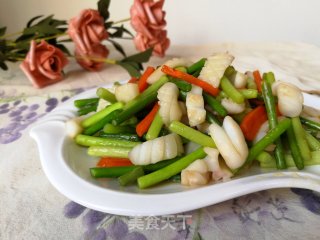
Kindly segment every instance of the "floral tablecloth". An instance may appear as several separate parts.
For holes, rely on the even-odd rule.
[[[74,65],[69,67],[64,81],[41,90],[33,89],[17,65],[12,64],[9,72],[0,72],[0,214],[0,239],[91,239],[95,240],[114,239],[215,239],[320,239],[320,195],[309,190],[301,189],[274,189],[251,194],[208,207],[174,215],[139,217],[131,217],[117,216],[92,210],[71,201],[62,195],[49,183],[42,170],[35,142],[30,138],[28,131],[38,120],[67,99],[81,92],[99,85],[128,78],[125,72],[114,66],[105,68],[102,72],[94,73],[85,72]],[[320,93],[320,48],[302,43],[275,43],[243,44],[226,43],[203,46],[173,46],[166,58],[177,56],[187,56],[195,60],[200,57],[219,51],[229,51],[236,56],[235,66],[241,70],[258,68],[262,71],[272,70],[277,72],[280,79],[293,82],[306,91]],[[158,66],[164,59],[153,58],[150,63]]]

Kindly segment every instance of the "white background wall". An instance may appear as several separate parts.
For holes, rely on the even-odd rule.
[[[219,41],[267,41],[271,40],[290,41],[301,41],[320,45],[320,0],[167,0],[165,4],[165,8],[167,12],[168,32],[172,42],[178,44],[183,43],[187,44],[206,43]],[[96,4],[96,0],[0,0],[0,26],[8,26],[10,32],[19,31],[31,17],[41,14],[55,14],[56,18],[68,19],[79,13],[81,9],[88,8],[95,8]],[[129,16],[129,9],[133,0],[113,0],[111,3],[111,20],[118,20]]]

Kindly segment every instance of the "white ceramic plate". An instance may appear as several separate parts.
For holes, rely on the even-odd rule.
[[[136,187],[120,187],[115,179],[95,179],[90,176],[89,168],[95,166],[98,159],[86,155],[86,149],[77,145],[65,135],[64,123],[77,114],[72,102],[77,99],[94,97],[96,89],[91,89],[69,100],[44,117],[29,133],[37,142],[43,169],[49,180],[59,191],[70,199],[89,208],[105,212],[121,215],[159,215],[183,212],[207,206],[250,193],[266,189],[288,187],[306,188],[320,192],[320,166],[307,167],[300,172],[293,169],[284,171],[267,171],[252,167],[245,175],[238,176],[227,182],[213,184],[197,188],[185,187],[177,183],[167,183],[145,190],[141,190]],[[305,104],[320,109],[320,98],[305,94]]]

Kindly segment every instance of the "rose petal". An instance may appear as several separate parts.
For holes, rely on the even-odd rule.
[[[82,31],[81,37],[84,43],[85,48],[85,52],[88,53],[93,50],[92,49],[92,48],[90,40],[88,36],[87,29],[84,25],[81,29]]]
[[[157,20],[156,20],[150,7],[151,7],[150,4],[150,2],[145,2],[143,3],[144,9],[148,17],[149,21],[153,24],[157,24]]]
[[[30,65],[30,69],[32,72],[35,68],[36,57],[35,54],[36,43],[33,39],[30,44],[30,48],[29,53],[27,56],[27,58],[29,62]]]
[[[62,79],[62,75],[63,74],[59,73],[48,71],[41,65],[39,65],[38,68],[39,72],[45,77],[51,80],[60,80]]]
[[[133,5],[130,10],[130,13],[131,17],[136,17],[140,18],[143,23],[146,24],[148,23],[147,15],[146,15],[143,4],[142,3],[140,0],[135,0]]]

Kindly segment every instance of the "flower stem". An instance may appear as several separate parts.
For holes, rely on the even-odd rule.
[[[4,40],[6,41],[6,45],[9,46],[15,47],[16,46],[16,42],[15,44],[14,42],[9,40]]]
[[[11,33],[1,36],[0,39],[4,39],[12,36],[18,35],[24,32],[22,31],[18,31],[20,32]]]
[[[117,21],[113,22],[112,26],[113,25],[119,24],[125,22],[126,22],[131,20],[130,16],[129,18],[127,18]]]
[[[103,62],[109,64],[113,64],[113,65],[117,63],[117,61],[113,59],[103,58],[88,57],[82,56],[69,56],[72,58],[79,59],[90,60],[98,62]]]
[[[116,38],[126,40],[133,40],[133,37],[112,37],[112,39]],[[111,38],[111,37],[110,36],[110,38]]]
[[[66,36],[69,34],[65,32],[63,33],[62,33],[51,36],[48,37],[35,39],[36,42],[39,42],[43,40],[48,41],[46,40],[54,39],[59,37]]]
[[[16,57],[9,57],[8,60],[17,61],[24,61],[25,59],[26,58]]]

